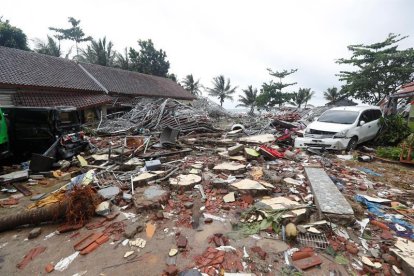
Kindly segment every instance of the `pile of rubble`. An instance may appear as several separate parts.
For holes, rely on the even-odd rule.
[[[206,109],[207,105],[203,108],[194,108],[190,106],[173,99],[153,99],[143,98],[138,101],[133,109],[119,118],[112,120],[107,120],[101,123],[97,128],[97,132],[103,134],[117,134],[129,132],[137,133],[141,130],[160,130],[166,127],[177,129],[184,133],[195,131],[213,132],[217,130],[213,127],[209,117],[209,110]],[[214,109],[211,113],[215,115],[219,114]]]
[[[292,138],[300,127],[298,113],[273,116],[262,120],[262,125],[255,130],[245,121],[237,127],[219,131],[213,127],[207,113],[199,109],[195,110],[174,100],[158,100],[138,104],[136,108],[117,120],[102,123],[99,129],[101,133],[135,132],[139,129],[146,129],[139,135],[100,137],[89,137],[93,150],[82,154],[69,161],[62,161],[59,168],[49,172],[30,172],[13,167],[5,168],[9,172],[1,176],[3,191],[11,194],[0,201],[2,213],[0,227],[2,231],[29,224],[37,224],[48,221],[57,221],[61,224],[33,228],[24,244],[27,254],[12,266],[3,264],[3,269],[7,275],[29,269],[31,273],[63,271],[67,274],[109,274],[128,273],[144,275],[307,275],[315,273],[319,275],[414,275],[414,215],[413,171],[404,171],[406,178],[398,178],[405,186],[396,187],[387,182],[380,164],[371,158],[358,160],[357,155],[334,155],[306,152],[292,148]],[[1,258],[11,263],[9,259],[16,246],[15,240],[5,241],[9,236],[0,236]],[[83,262],[70,266],[86,255],[89,263],[99,260],[100,265],[92,267]],[[65,255],[50,246],[54,241],[68,248]],[[56,230],[39,240],[43,228]]]

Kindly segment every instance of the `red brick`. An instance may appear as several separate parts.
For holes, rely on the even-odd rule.
[[[314,254],[307,252],[297,251],[292,254],[292,260],[295,261],[307,258],[312,256]]]
[[[296,261],[293,262],[295,266],[299,267],[300,269],[305,270],[312,267],[322,264],[322,260],[317,256],[314,256],[307,258]]]
[[[94,242],[92,243],[80,252],[81,255],[85,255],[92,252],[93,251],[99,247],[99,244],[96,242]]]
[[[165,275],[172,276],[176,276],[178,273],[178,269],[176,265],[168,265],[166,269],[163,271],[167,274]]]
[[[107,242],[109,240],[109,236],[105,234],[103,235],[96,240],[96,241],[99,245],[103,245],[102,244]]]
[[[180,235],[177,240],[177,247],[180,248],[186,248],[187,246],[188,241],[186,237],[182,235]]]
[[[347,243],[346,245],[346,249],[350,254],[355,255],[359,252],[359,250],[357,246],[351,243]]]
[[[258,254],[261,259],[264,260],[266,259],[267,254],[261,247],[257,246],[253,247],[251,249],[254,253]]]
[[[74,249],[77,251],[81,251],[86,248],[91,244],[94,242],[104,234],[102,233],[92,233],[87,236],[79,241],[78,243],[74,245]]]
[[[380,236],[382,239],[389,240],[393,240],[394,238],[394,237],[391,233],[391,232],[387,230],[383,230]]]
[[[46,265],[45,270],[47,273],[51,273],[54,269],[54,265],[49,263],[49,264]]]

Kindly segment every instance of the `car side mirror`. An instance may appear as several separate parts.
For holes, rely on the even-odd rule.
[[[358,125],[363,126],[365,123],[365,121],[360,121],[360,124]]]

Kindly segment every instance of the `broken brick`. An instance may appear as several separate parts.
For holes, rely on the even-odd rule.
[[[33,229],[29,232],[28,239],[32,239],[38,237],[41,233],[42,231],[40,227],[37,227]]]
[[[105,243],[109,240],[109,236],[105,234],[103,235],[96,240],[96,242],[100,245],[104,244]]]
[[[241,196],[242,201],[243,201],[248,204],[252,204],[254,201],[253,196],[249,194],[245,194]]]
[[[93,242],[80,252],[81,255],[85,255],[90,253],[99,247],[99,244],[97,242]]]
[[[178,273],[178,269],[176,265],[168,265],[166,269],[164,269],[164,271],[165,275],[170,276],[176,276]]]
[[[258,254],[261,259],[264,260],[266,259],[267,254],[261,247],[257,246],[251,248],[252,252],[253,252],[257,254]]]
[[[27,264],[31,261],[37,256],[44,252],[46,249],[47,248],[43,246],[39,246],[32,249],[26,254],[21,262],[17,264],[17,268],[22,269],[24,269]]]
[[[322,261],[320,257],[315,255],[314,256],[303,259],[296,261],[292,262],[294,263],[294,265],[303,270],[322,264]]]
[[[383,230],[380,236],[382,239],[387,240],[393,240],[394,238],[394,237],[391,233],[390,231],[384,230]]]
[[[186,237],[182,235],[180,235],[177,240],[177,247],[182,249],[185,248],[186,248],[188,241]]]
[[[351,243],[347,243],[346,245],[346,249],[350,254],[355,255],[359,252],[359,250],[357,246]]]
[[[397,259],[393,255],[386,253],[385,254],[381,254],[383,255],[381,256],[384,261],[392,266],[393,265],[397,266],[399,265]]]
[[[46,265],[45,270],[47,273],[51,273],[54,269],[54,265],[50,263]]]

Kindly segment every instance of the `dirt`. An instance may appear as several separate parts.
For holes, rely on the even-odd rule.
[[[413,181],[414,177],[414,165],[409,165],[398,163],[390,163],[376,160],[372,162],[346,161],[346,164],[351,167],[357,168],[362,167],[368,168],[377,173],[381,174],[381,176],[374,176],[368,175],[368,179],[374,182],[380,182],[384,184],[390,185],[396,188],[404,189],[409,190],[414,190],[414,185]]]

